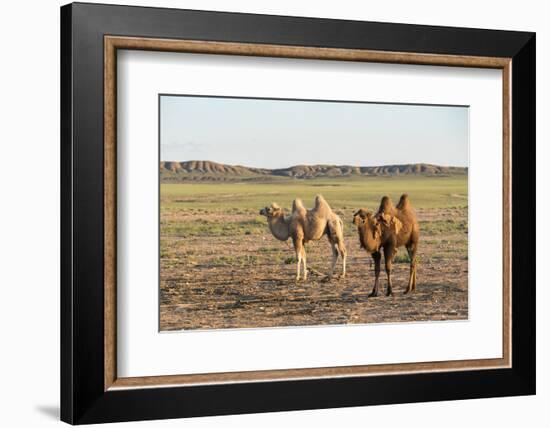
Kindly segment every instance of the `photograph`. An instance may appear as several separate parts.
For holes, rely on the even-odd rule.
[[[549,371],[540,370],[541,311],[537,263],[544,259],[545,227],[537,229],[537,218],[544,223],[539,173],[549,171],[537,147],[540,51],[547,37],[541,16],[523,4],[498,11],[475,3],[449,11],[431,4],[365,5],[346,9],[331,1],[330,6],[238,4],[233,0],[226,5],[81,3],[34,7],[33,13],[7,21],[9,31],[24,40],[6,45],[19,52],[15,67],[7,67],[10,111],[20,112],[21,120],[8,120],[7,150],[21,151],[7,156],[6,191],[18,194],[18,201],[7,205],[9,254],[14,254],[7,296],[7,331],[19,352],[8,353],[8,388],[24,398],[10,407],[8,426],[115,423],[181,424],[178,418],[209,424],[353,426],[391,420],[425,428],[427,413],[465,427],[489,412],[502,427],[522,425],[526,415],[542,416],[541,381],[547,381]],[[38,349],[46,356],[25,367],[17,363]],[[20,372],[36,379],[29,394]],[[21,340],[21,331],[38,331],[34,340]],[[28,78],[38,63],[42,65],[38,78]],[[15,31],[14,23],[40,31]],[[40,49],[20,49],[35,44],[38,32]]]
[[[238,329],[457,320],[468,320],[468,178],[469,106],[382,103],[350,101],[228,97],[179,94],[159,94],[160,295],[159,331]]]

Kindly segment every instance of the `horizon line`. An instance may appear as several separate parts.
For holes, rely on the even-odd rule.
[[[365,165],[343,164],[318,163],[310,164],[302,163],[296,164],[292,164],[288,166],[273,168],[254,166],[239,164],[232,164],[221,162],[203,159],[175,160],[161,160],[158,162],[173,162],[177,163],[194,162],[208,162],[226,166],[252,168],[270,170],[285,169],[302,166],[324,166],[345,167],[370,168],[400,166],[411,165],[424,165],[438,167],[461,168],[469,168],[469,166],[436,164],[424,162],[394,163],[385,164]]]

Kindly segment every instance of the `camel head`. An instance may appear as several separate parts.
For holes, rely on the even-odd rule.
[[[360,228],[365,228],[371,231],[375,239],[381,235],[381,225],[377,217],[372,213],[368,210],[364,208],[361,208],[353,214],[353,224]]]
[[[259,211],[259,214],[264,216],[268,218],[268,219],[276,216],[280,214],[284,214],[282,209],[278,204],[274,203],[273,203],[269,206],[267,206],[263,208]]]
[[[365,223],[369,217],[373,216],[372,215],[367,209],[361,208],[353,214],[353,224],[357,226],[359,226]]]
[[[371,212],[364,208],[360,208],[359,210],[354,213],[353,220],[353,224],[356,225],[362,236],[367,237],[373,238],[376,240],[380,238],[382,232],[381,228],[381,224],[376,216]]]

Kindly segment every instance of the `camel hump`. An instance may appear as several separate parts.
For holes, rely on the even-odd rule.
[[[317,208],[324,204],[328,204],[324,198],[321,194],[317,194],[314,201],[315,203],[315,208]]]
[[[298,198],[294,200],[292,206],[292,210],[293,214],[295,212],[301,213],[306,211],[306,209],[301,199]]]
[[[327,215],[332,211],[329,204],[328,203],[324,198],[322,195],[319,194],[315,196],[315,204],[314,209],[315,211],[320,213],[327,214]]]
[[[387,196],[383,196],[381,200],[378,212],[378,214],[393,214],[394,212],[394,208],[391,199]]]
[[[397,208],[401,210],[406,210],[411,208],[411,205],[410,200],[408,194],[403,194],[400,198]]]

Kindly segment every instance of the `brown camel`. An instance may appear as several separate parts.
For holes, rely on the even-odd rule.
[[[399,247],[405,246],[410,259],[410,268],[409,279],[405,294],[415,291],[417,281],[416,272],[417,260],[416,256],[419,239],[419,227],[414,210],[411,205],[408,197],[405,193],[401,197],[397,207],[394,207],[390,199],[385,195],[382,199],[378,212],[374,214],[363,208],[358,210],[354,215],[353,223],[357,226],[361,247],[371,254],[375,263],[375,284],[369,297],[378,297],[381,256],[381,250],[384,251],[385,268],[388,282],[386,292],[388,296],[393,294],[391,274],[393,260]]]
[[[339,254],[342,258],[342,278],[346,272],[346,250],[343,235],[343,223],[339,216],[333,212],[329,205],[321,195],[317,195],[315,199],[315,208],[307,210],[300,199],[293,200],[292,214],[286,217],[280,206],[274,203],[260,210],[260,215],[266,216],[270,230],[274,237],[282,241],[292,238],[297,260],[296,280],[300,280],[301,265],[303,265],[303,279],[307,280],[307,270],[305,244],[310,241],[320,240],[325,234],[331,245],[333,256],[331,270],[328,279],[332,278]]]

